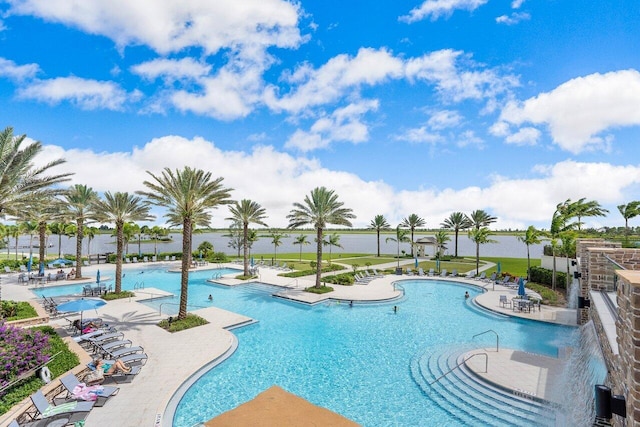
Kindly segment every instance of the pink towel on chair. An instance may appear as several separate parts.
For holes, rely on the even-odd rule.
[[[100,385],[88,386],[84,383],[80,383],[75,386],[72,392],[74,398],[83,400],[88,401],[93,401],[97,400],[98,395],[100,395],[105,388]]]

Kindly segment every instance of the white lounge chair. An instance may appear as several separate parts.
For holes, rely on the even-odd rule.
[[[443,277],[447,277],[447,269],[443,269],[441,272],[440,276]]]

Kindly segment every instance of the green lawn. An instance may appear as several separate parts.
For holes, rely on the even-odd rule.
[[[501,266],[501,273],[507,273],[510,275],[515,277],[520,276],[526,277],[527,273],[527,258],[514,258],[492,257],[484,257],[481,259],[491,262],[496,263],[500,262]],[[540,266],[541,262],[540,258],[531,258],[531,267]],[[498,268],[494,267],[486,271],[488,276]]]

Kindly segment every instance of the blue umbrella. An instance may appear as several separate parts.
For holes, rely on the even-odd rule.
[[[32,254],[31,254],[27,264],[27,271],[30,272],[31,272],[33,260],[33,258]]]
[[[96,283],[98,283],[99,285],[100,281],[100,270],[97,270],[96,279]]]
[[[520,296],[524,297],[526,293],[525,292],[525,288],[524,281],[522,277],[519,278],[518,296]]]
[[[60,264],[64,265],[68,264],[72,264],[72,262],[68,260],[63,258],[59,258],[50,263],[53,265]]]
[[[499,275],[501,272],[501,264],[499,261],[497,264],[497,274]]]
[[[254,259],[253,256],[250,260],[250,264],[252,268],[254,265]]]
[[[418,260],[416,256],[415,261],[415,268],[418,268]]]
[[[80,322],[82,325],[82,312],[86,310],[96,309],[107,304],[105,301],[100,299],[85,299],[80,299],[69,301],[65,303],[59,304],[57,307],[57,311],[62,312],[80,312]]]
[[[44,262],[40,262],[39,267],[39,276],[41,276],[41,277],[45,275],[45,269]]]

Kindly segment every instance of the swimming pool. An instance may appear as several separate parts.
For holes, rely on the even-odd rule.
[[[173,422],[175,427],[190,427],[244,403],[275,384],[316,404],[333,410],[364,426],[399,425],[465,425],[462,421],[436,403],[413,379],[410,367],[413,360],[430,349],[471,343],[475,346],[495,347],[495,336],[486,335],[473,339],[473,335],[493,328],[500,335],[500,346],[557,357],[559,348],[570,345],[575,328],[488,315],[472,307],[471,302],[464,299],[465,289],[475,296],[480,292],[474,287],[435,281],[402,281],[406,296],[402,300],[386,304],[323,304],[312,307],[273,298],[270,290],[255,284],[230,288],[211,286],[193,280],[190,286],[190,303],[203,302],[210,293],[217,307],[236,312],[256,319],[259,323],[235,330],[239,343],[237,351],[227,360],[198,379],[186,392],[177,406]],[[396,314],[392,309],[395,304],[400,308]]]

